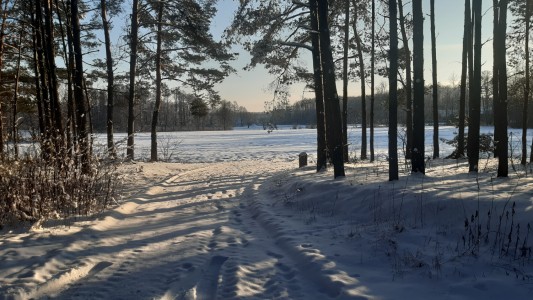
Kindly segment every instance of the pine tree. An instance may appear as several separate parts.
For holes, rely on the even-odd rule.
[[[389,21],[390,43],[389,58],[390,62],[389,73],[389,123],[388,148],[389,176],[389,181],[399,180],[398,171],[397,135],[397,89],[398,55],[397,19],[397,5],[396,0],[388,0],[389,12]]]
[[[421,0],[413,0],[413,60],[414,80],[413,119],[413,140],[411,152],[411,157],[412,171],[415,173],[419,172],[423,174],[425,173],[425,133],[424,129],[425,125],[424,110],[424,74],[423,35],[423,21],[422,4]]]

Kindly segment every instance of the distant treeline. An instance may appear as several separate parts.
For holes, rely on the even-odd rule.
[[[314,99],[303,99],[293,104],[275,105],[273,109],[265,115],[261,114],[254,115],[251,119],[259,120],[261,124],[264,119],[273,124],[298,125],[312,125],[316,124],[316,118],[315,103]],[[458,121],[460,89],[459,85],[438,85],[438,93],[439,123],[447,125],[456,125]],[[509,126],[513,128],[520,128],[522,120],[522,96],[522,89],[518,88],[510,89],[508,113]],[[484,80],[485,83],[482,88],[481,119],[481,125],[493,125],[493,101],[490,80]],[[376,125],[388,125],[388,91],[383,88],[375,96],[375,108],[374,115]],[[361,97],[348,97],[348,124],[361,124]],[[432,90],[430,86],[426,87],[425,102],[425,119],[427,123],[433,122],[432,105]],[[404,89],[399,89],[398,94],[399,104],[398,121],[401,125],[405,125],[406,117],[404,98]],[[533,112],[529,111],[529,127],[532,127]],[[369,104],[369,97],[367,94],[367,115],[370,115]],[[520,81],[515,83],[510,82],[511,86],[515,85],[520,86]],[[490,74],[485,73],[484,75],[489,79]],[[468,100],[467,102],[467,112],[468,110]]]

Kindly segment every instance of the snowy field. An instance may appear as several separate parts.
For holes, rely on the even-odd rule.
[[[313,166],[297,169],[297,154],[303,151],[314,154],[316,141],[315,131],[308,129],[282,129],[269,134],[262,130],[239,129],[229,132],[160,133],[162,140],[168,139],[168,146],[160,146],[160,152],[176,163],[125,163],[121,167],[125,189],[121,205],[95,218],[79,218],[66,226],[58,222],[49,222],[38,228],[6,228],[0,231],[0,299],[422,299],[533,299],[533,233],[530,225],[533,221],[533,178],[530,170],[511,164],[509,179],[495,179],[496,161],[484,158],[480,163],[481,174],[468,174],[465,160],[428,160],[426,176],[407,174],[408,167],[402,164],[400,181],[388,182],[386,152],[387,128],[376,129],[376,145],[380,160],[375,163],[359,162],[347,165],[346,177],[334,180],[332,170],[316,175]],[[149,134],[137,134],[137,153],[142,160],[149,152]],[[357,131],[350,134],[351,150],[359,156]],[[450,139],[455,129],[447,126],[440,134]],[[449,145],[441,145],[441,157],[450,153]],[[428,131],[426,142],[430,146],[432,133]],[[430,156],[433,150],[428,146],[425,153]]]
[[[292,129],[292,126],[280,126],[278,130],[269,133],[261,127],[243,128],[237,128],[231,131],[174,132],[164,132],[158,133],[158,148],[160,158],[165,161],[192,163],[249,160],[280,160],[289,161],[293,160],[302,152],[307,152],[312,158],[316,155],[316,129]],[[377,158],[382,160],[386,158],[388,141],[388,128],[379,126],[375,131],[375,153]],[[136,159],[147,160],[150,156],[150,133],[136,133],[135,138]],[[349,141],[350,156],[360,157],[361,129],[350,125],[348,137]],[[431,156],[433,152],[433,128],[427,125],[425,138],[426,144],[426,155]],[[450,140],[455,136],[457,129],[451,126],[440,126],[439,137]],[[521,132],[519,129],[511,129],[511,133],[514,146],[514,154],[519,156]],[[126,134],[115,134],[115,138],[118,142],[119,154],[125,157]],[[98,134],[94,144],[103,151],[106,146],[106,138],[105,134]],[[448,155],[453,151],[452,147],[440,141],[440,151],[442,157]],[[398,147],[400,154],[404,152],[402,138],[406,135],[400,127],[399,132]],[[481,133],[493,133],[493,127],[481,127]],[[533,130],[529,130],[528,135],[529,141],[533,136]],[[367,143],[369,148],[369,139]]]

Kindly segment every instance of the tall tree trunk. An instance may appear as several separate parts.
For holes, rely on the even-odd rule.
[[[107,16],[107,11],[106,0],[101,0],[101,17],[103,28],[105,44],[106,56],[107,78],[107,149],[109,157],[116,158],[116,152],[114,140],[114,122],[113,124],[114,116],[113,117],[114,110],[114,97],[113,93],[114,89],[114,80],[113,59],[111,49],[111,43],[109,23]]]
[[[23,32],[24,31],[20,30],[19,35],[18,50],[16,68],[14,93],[12,103],[12,110],[13,126],[12,130],[14,150],[14,159],[18,159],[19,154],[18,139],[18,122],[17,118],[18,112],[18,98],[19,90],[20,74],[22,54],[22,44],[21,46],[22,40]]]
[[[90,152],[89,133],[87,127],[87,117],[88,111],[86,106],[86,102],[84,90],[83,67],[83,57],[81,47],[81,37],[78,8],[78,0],[71,0],[71,19],[73,38],[73,44],[75,63],[75,67],[73,79],[74,87],[74,94],[76,110],[77,129],[78,135],[77,139],[82,167],[83,172],[87,173],[90,172]]]
[[[352,1],[354,8],[354,19],[353,28],[357,51],[357,55],[359,62],[359,67],[361,87],[361,151],[361,159],[363,160],[367,159],[367,127],[366,94],[366,89],[365,66],[363,56],[363,50],[362,41],[358,32],[357,29],[358,14],[357,7],[355,0]]]
[[[35,15],[34,6],[31,13],[32,29],[32,42],[33,66],[36,96],[37,107],[38,113],[38,118],[40,138],[41,142],[43,140],[46,129],[44,112],[43,107],[42,93],[41,86],[41,76],[39,72],[39,67],[38,54],[37,50],[38,48],[37,44],[38,32],[38,24]],[[43,148],[42,154],[44,155],[45,152]]]
[[[42,0],[35,0],[35,19],[34,26],[36,29],[36,48],[35,46],[37,56],[36,65],[37,63],[40,82],[38,91],[41,96],[41,103],[43,115],[43,127],[44,131],[41,132],[41,147],[44,159],[49,159],[53,152],[53,134],[54,130],[53,126],[49,91],[50,93],[49,83],[46,65],[45,50],[45,32],[43,23],[45,22],[42,12],[43,4]]]
[[[530,78],[529,61],[529,33],[531,29],[531,19],[530,0],[526,0],[526,26],[525,35],[524,50],[526,54],[526,63],[525,67],[526,79],[525,77],[526,82],[524,88],[524,106],[522,118],[522,160],[521,162],[524,166],[527,162],[527,129],[528,117],[527,119],[528,111],[529,98],[530,90],[529,92],[531,82],[529,82]],[[532,142],[531,155],[530,162],[533,162],[533,144]]]
[[[469,116],[468,146],[467,148],[469,164],[469,172],[478,172],[479,156],[480,119],[481,86],[481,50],[482,46],[481,37],[481,16],[482,4],[481,0],[473,0],[472,6],[474,30],[473,68],[473,76],[470,82]]]
[[[67,14],[65,27],[64,25],[63,27],[62,16],[58,8],[57,14],[64,55],[64,62],[67,67],[66,78],[67,76],[67,120],[65,128],[67,148],[73,155],[75,141],[76,128],[74,112],[73,92],[72,73],[75,67],[74,62],[72,44],[72,27]],[[70,10],[65,3],[65,1],[61,1],[64,12],[69,12]],[[59,7],[59,0],[54,0],[56,7]],[[67,42],[65,42],[65,35],[67,38]],[[66,35],[64,29],[66,27]],[[68,45],[68,51],[67,48],[67,43]]]
[[[499,36],[497,40],[499,49],[496,55],[498,55],[496,63],[498,70],[498,76],[499,94],[495,101],[497,101],[498,120],[498,124],[494,123],[499,129],[500,136],[496,143],[498,150],[498,166],[497,177],[508,177],[508,140],[507,125],[508,121],[507,114],[507,72],[506,49],[507,8],[508,6],[508,0],[499,0],[499,14],[497,31]]]
[[[44,52],[47,66],[46,72],[48,79],[48,84],[50,104],[50,110],[53,123],[53,141],[55,148],[56,154],[60,154],[63,150],[63,133],[64,135],[61,109],[59,99],[59,85],[57,75],[57,68],[55,60],[55,52],[54,27],[53,9],[52,0],[45,0],[44,7],[45,16],[44,20],[45,26]]]
[[[405,20],[405,16],[403,12],[403,0],[398,0],[398,7],[400,26],[405,57],[404,58],[406,66],[406,77],[405,94],[406,130],[406,148],[405,159],[411,159],[412,154],[411,154],[413,139],[413,98],[412,91],[413,83],[412,85],[411,52],[409,46],[409,40],[407,34]]]
[[[159,2],[158,6],[157,29],[157,37],[156,60],[156,95],[153,113],[152,117],[151,132],[151,161],[158,161],[157,149],[158,151],[157,140],[157,127],[160,107],[161,105],[161,87],[162,83],[161,70],[162,40],[162,25],[163,7],[163,2]]]
[[[128,136],[127,143],[127,159],[132,160],[134,159],[134,123],[135,117],[134,113],[135,99],[136,95],[135,94],[136,66],[137,60],[138,28],[139,27],[138,12],[139,0],[133,0],[131,17],[130,48],[129,85],[128,106],[128,121],[127,132]]]
[[[500,36],[498,31],[499,17],[500,17],[499,10],[499,0],[493,0],[493,75],[492,79],[493,93],[493,107],[494,129],[494,156],[495,158],[499,156],[499,142],[501,138],[501,134],[500,119],[501,114],[498,111],[500,89],[499,82],[499,71],[498,60],[500,56],[499,52],[502,50],[499,46],[500,42],[499,43]]]
[[[396,0],[388,0],[389,8],[389,22],[390,42],[389,61],[390,59],[389,82],[389,126],[388,143],[389,181],[399,180],[398,171],[397,133],[397,110],[398,106],[397,95],[398,57],[398,47],[397,24],[397,5]]]
[[[439,157],[439,130],[438,95],[437,67],[436,43],[435,22],[435,0],[430,1],[431,28],[432,68],[433,102],[433,130],[434,128],[433,137],[433,157],[434,159]]]
[[[469,62],[469,57],[472,54],[469,51],[472,39],[471,34],[472,30],[471,23],[471,17],[470,0],[465,0],[464,32],[463,37],[462,63],[459,108],[458,141],[458,145],[456,150],[455,157],[458,158],[464,157],[465,151],[465,132],[466,106],[467,78]]]
[[[3,65],[4,43],[6,25],[7,21],[7,15],[8,1],[5,0],[3,9],[4,11],[2,15],[2,23],[0,29],[0,74],[4,66]],[[0,159],[3,159],[4,156],[5,144],[4,127],[2,107],[2,101],[0,101]],[[0,5],[1,7],[1,0]]]
[[[414,78],[413,125],[413,139],[411,155],[412,172],[419,172],[423,174],[425,173],[425,137],[424,98],[424,66],[423,43],[423,23],[422,0],[413,0],[413,64]]]
[[[523,111],[523,119],[522,142],[522,155],[521,164],[524,165],[527,163],[527,136],[528,114],[528,109],[530,90],[530,56],[529,41],[531,12],[530,9],[531,4],[530,0],[526,0],[525,25],[525,40],[524,44],[525,56],[525,81]],[[532,145],[532,150],[530,154],[530,162],[533,162],[533,143]]]
[[[343,133],[343,157],[345,162],[349,162],[348,136],[348,126],[347,122],[348,118],[347,114],[348,92],[348,66],[349,44],[349,21],[350,1],[345,1],[345,13],[344,36],[344,49],[343,66],[343,90],[342,111]]]
[[[372,13],[371,21],[372,19],[371,30],[371,75],[370,73],[371,79],[371,86],[370,109],[370,160],[372,163],[375,159],[374,138],[374,115],[375,93],[375,0],[372,0],[372,10],[371,15]]]
[[[334,169],[334,178],[345,176],[343,155],[342,134],[342,125],[338,94],[337,93],[333,59],[331,46],[330,35],[328,20],[328,0],[318,0],[319,31],[320,35],[320,47],[325,105],[326,119],[326,125],[328,149]]]
[[[320,53],[320,38],[318,32],[318,19],[317,0],[309,0],[310,13],[311,17],[311,41],[313,50],[312,53],[315,97],[316,111],[317,123],[317,172],[327,169],[327,149],[325,115],[324,100],[322,75],[322,69]]]

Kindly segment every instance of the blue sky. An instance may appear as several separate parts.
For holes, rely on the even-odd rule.
[[[443,84],[450,84],[454,81],[456,85],[460,79],[464,8],[464,0],[436,0],[436,18],[438,73],[438,81]],[[251,71],[243,71],[242,67],[247,63],[249,56],[245,53],[241,52],[240,58],[235,61],[234,67],[238,70],[237,74],[232,75],[219,85],[218,89],[222,97],[230,101],[235,101],[250,111],[263,111],[265,101],[271,101],[274,92],[268,90],[268,85],[275,79],[260,66]],[[222,0],[219,4],[219,12],[214,22],[213,35],[219,35],[231,20],[239,2],[234,0]],[[426,15],[424,25],[426,29],[424,37],[425,49],[425,80],[428,85],[431,80],[431,63],[429,21],[429,0],[423,0],[423,8]],[[492,31],[492,2],[483,0],[483,41],[490,39]],[[492,43],[488,42],[483,48],[483,69],[490,70],[492,65]],[[304,92],[303,85],[294,85],[291,89],[291,102],[297,101],[305,97],[311,97],[312,93]],[[349,94],[355,96],[360,95],[359,82],[350,82]],[[410,13],[410,7],[404,13]],[[239,46],[234,49],[239,51]],[[341,85],[339,84],[339,95]]]

